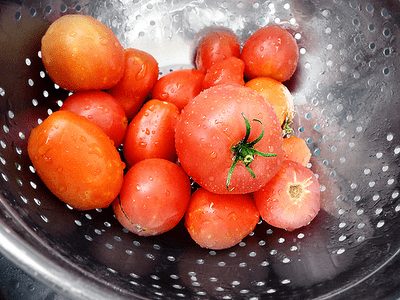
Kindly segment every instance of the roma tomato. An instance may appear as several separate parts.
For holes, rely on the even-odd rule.
[[[228,58],[233,56],[239,58],[240,54],[240,45],[235,35],[227,31],[212,31],[203,37],[200,42],[197,51],[195,61],[197,69],[204,73],[212,66],[217,62]]]
[[[283,140],[284,154],[284,158],[290,160],[297,162],[306,167],[310,160],[311,156],[311,152],[306,143],[303,139],[296,136],[292,136]]]
[[[28,154],[37,173],[49,190],[62,201],[79,210],[87,210],[108,207],[119,194],[123,181],[123,172],[125,165],[121,160],[120,156],[113,143],[100,127],[83,117],[69,111],[57,111],[52,114],[31,132],[28,142]]]
[[[178,158],[184,170],[201,186],[212,192],[221,194],[228,193],[235,194],[250,193],[259,189],[267,183],[276,173],[280,169],[283,159],[283,147],[282,134],[278,118],[272,106],[258,93],[252,89],[237,85],[219,85],[204,91],[190,102],[183,110],[176,126],[175,142]]]
[[[192,194],[185,217],[185,226],[194,241],[202,247],[216,250],[229,248],[237,244],[253,231],[259,221],[259,213],[255,204],[251,196],[247,195],[229,195],[215,194],[208,191],[203,188],[200,188]]]
[[[124,71],[124,50],[114,33],[105,25],[91,16],[83,15],[64,15],[53,23],[49,27],[42,39],[41,50],[42,60],[47,71],[51,79],[62,88],[73,91],[98,90],[107,89],[116,85],[123,75]]]
[[[158,63],[154,57],[147,52],[132,48],[125,49],[125,71],[121,80],[112,88],[108,92],[122,105],[129,120],[133,118],[149,95],[157,80],[159,75],[159,70]]]
[[[125,159],[128,165],[132,166],[139,161],[149,158],[163,158],[172,161],[176,160],[176,155],[174,133],[175,124],[180,114],[180,112],[176,105],[168,102],[153,99],[145,103],[139,112],[129,124],[125,139],[123,151]]]
[[[120,103],[115,100],[112,96],[105,92],[101,91],[86,91],[84,92],[77,92],[68,97],[63,104],[60,110],[68,110],[85,117],[99,126],[108,136],[113,141],[115,146],[118,147],[123,141],[128,124],[128,121],[123,108]]]
[[[202,88],[202,83],[205,75],[201,72],[197,70],[193,69],[179,69],[171,72],[161,77],[156,83],[152,91],[152,98],[173,103],[181,110],[187,103],[201,92]]]
[[[289,160],[285,160],[280,171],[261,189],[253,194],[258,209],[263,220],[272,226],[292,231],[306,225],[314,219],[320,210],[320,185],[314,173],[309,169],[298,163]]]
[[[183,217],[187,208],[190,199],[191,191],[191,186],[189,178],[180,166],[174,163],[163,159],[155,158],[141,161],[136,164],[126,173],[123,186],[119,198],[113,202],[113,207],[116,218],[126,229],[140,236],[149,236],[162,234],[176,226]]]
[[[258,77],[270,77],[282,82],[288,80],[294,73],[297,67],[299,56],[299,52],[296,40],[288,31],[277,26],[271,26],[259,29],[247,39],[243,47],[240,58],[245,62],[245,75],[247,79],[252,79]]]
[[[221,84],[232,84],[245,85],[244,78],[244,68],[245,66],[243,61],[235,57],[231,57],[224,60],[217,62],[211,67],[208,70],[203,81],[202,86],[202,90]]]

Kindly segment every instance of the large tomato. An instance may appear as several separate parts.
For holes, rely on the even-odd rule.
[[[202,92],[190,102],[183,110],[176,126],[175,143],[178,157],[183,168],[195,181],[209,191],[216,193],[249,193],[257,190],[266,184],[280,169],[283,159],[283,138],[278,118],[272,106],[257,92],[249,88],[237,85],[218,85]]]
[[[116,85],[123,75],[124,69],[124,51],[122,46],[112,31],[105,25],[91,16],[81,15],[65,15],[52,23],[42,39],[41,52],[44,65],[51,79],[62,88],[73,91],[94,90],[108,89]]]

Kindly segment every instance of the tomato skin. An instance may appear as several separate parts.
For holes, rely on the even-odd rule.
[[[221,84],[232,84],[245,85],[244,78],[244,62],[238,58],[234,57],[231,57],[224,60],[217,62],[212,66],[208,69],[202,84],[202,90]]]
[[[149,236],[162,234],[176,226],[183,217],[187,208],[190,199],[191,191],[191,187],[189,178],[183,170],[176,164],[167,160],[157,158],[142,160],[129,169],[125,176],[123,186],[121,190],[120,197],[113,202],[113,208],[117,219],[126,229],[140,236]]]
[[[205,248],[217,250],[230,248],[238,243],[253,231],[259,221],[259,213],[251,196],[247,195],[229,195],[215,194],[208,191],[203,188],[200,188],[192,194],[185,217],[185,226],[194,241],[202,247]]]
[[[189,176],[201,186],[212,192],[224,194],[228,193],[233,194],[250,193],[257,190],[266,184],[269,179],[273,177],[280,168],[283,160],[283,148],[282,133],[278,118],[272,106],[268,104],[262,96],[252,89],[237,85],[219,85],[204,91],[190,102],[183,110],[176,125],[175,144],[179,161]],[[246,136],[245,123],[242,113],[246,116],[252,127],[248,141],[253,141],[262,133],[262,127],[260,123],[252,120],[255,118],[260,120],[265,127],[264,136],[255,146],[256,150],[266,153],[275,153],[277,157],[263,157],[256,155],[250,166],[255,174],[255,179],[250,174],[243,162],[238,162],[233,172],[230,184],[232,191],[228,191],[226,186],[228,174],[234,158],[231,148],[240,142]]]
[[[233,56],[239,58],[240,54],[240,45],[235,35],[227,31],[213,31],[205,35],[200,42],[197,50],[195,59],[196,67],[200,72],[206,73],[208,69],[212,66],[217,62],[228,58]]]
[[[296,162],[288,160],[284,160],[281,170],[261,189],[253,194],[258,209],[263,220],[274,227],[285,229],[291,231],[304,226],[313,220],[320,210],[320,185],[314,173],[309,169]]]
[[[201,72],[197,70],[193,69],[179,69],[171,72],[159,78],[154,87],[152,91],[152,98],[173,103],[181,110],[187,103],[201,92],[202,88],[202,83],[205,75]]]
[[[299,52],[296,40],[289,32],[284,29],[277,26],[270,26],[268,27],[264,27],[258,30],[247,39],[243,47],[240,58],[245,62],[245,75],[248,80],[258,77],[270,77],[282,82],[288,80],[294,73],[297,67],[299,56]]]
[[[86,91],[84,92],[77,92],[68,97],[64,102],[60,110],[68,110],[85,117],[99,126],[108,136],[113,141],[115,146],[118,147],[123,142],[128,124],[128,121],[123,108],[112,96],[105,92],[101,91]]]
[[[125,49],[125,71],[121,80],[112,88],[108,92],[115,97],[117,101],[121,103],[129,120],[133,118],[139,110],[142,105],[151,92],[152,89],[157,81],[159,74],[159,70],[158,63],[152,55],[144,51],[132,48]]]
[[[283,140],[284,154],[284,158],[290,160],[297,162],[306,167],[310,160],[311,156],[311,152],[306,143],[303,139],[296,136],[292,136]]]
[[[125,159],[128,165],[132,166],[139,161],[149,158],[163,158],[172,161],[176,161],[176,155],[174,133],[175,124],[180,114],[179,109],[173,103],[152,99],[144,104],[144,105],[128,126],[123,151]]]
[[[62,201],[79,210],[87,210],[108,207],[119,194],[123,181],[123,172],[125,165],[121,160],[120,156],[113,143],[100,127],[83,117],[69,111],[57,111],[52,114],[31,132],[28,142],[28,153],[36,172],[52,193]]]
[[[65,15],[53,22],[43,37],[41,46],[42,60],[47,71],[51,79],[62,88],[72,91],[100,90],[110,88],[115,85],[121,78],[124,71],[124,51],[122,46],[112,31],[105,25],[91,16],[81,15]]]

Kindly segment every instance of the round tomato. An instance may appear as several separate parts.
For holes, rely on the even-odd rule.
[[[197,69],[204,73],[212,66],[217,62],[228,58],[233,56],[239,58],[240,54],[240,45],[236,37],[233,33],[226,31],[212,31],[203,37],[198,47],[195,60],[196,65]]]
[[[306,143],[303,139],[296,136],[292,136],[283,140],[284,154],[284,158],[290,160],[297,162],[306,167],[310,160],[311,156],[311,152]]]
[[[153,56],[146,52],[131,48],[125,49],[125,71],[121,80],[112,88],[108,92],[122,105],[129,120],[133,118],[149,95],[159,76],[159,69],[157,61]]]
[[[84,92],[77,92],[68,97],[62,106],[60,110],[68,110],[85,117],[99,126],[109,137],[113,141],[115,146],[118,147],[123,141],[128,124],[128,121],[123,108],[112,96],[105,92],[101,91],[86,91]]]
[[[288,160],[284,160],[281,170],[261,189],[253,194],[258,209],[263,220],[272,226],[292,231],[306,225],[314,219],[320,210],[320,186],[318,180],[313,172],[309,169],[296,162]]]
[[[152,94],[152,98],[173,103],[181,110],[189,101],[200,93],[202,89],[202,83],[205,75],[201,72],[197,70],[193,69],[179,69],[171,72],[161,77],[156,83],[153,89]]]
[[[259,213],[251,196],[249,195],[231,195],[215,194],[208,191],[203,188],[200,188],[192,194],[185,217],[185,226],[194,241],[202,247],[216,250],[229,248],[239,243],[245,237],[253,231],[259,221]]]
[[[73,91],[98,90],[107,89],[116,85],[123,75],[124,71],[124,50],[114,33],[105,25],[91,16],[83,15],[64,15],[53,23],[49,27],[42,39],[41,52],[44,65],[51,79],[62,88]]]
[[[187,208],[190,199],[191,191],[191,186],[189,178],[183,170],[176,164],[167,160],[157,158],[142,160],[136,164],[126,173],[123,186],[121,190],[120,197],[114,201],[113,206],[114,212],[117,219],[126,229],[140,236],[147,236],[158,235],[167,231],[176,226],[183,217]]]
[[[258,77],[270,77],[282,82],[288,80],[294,73],[297,67],[299,56],[299,52],[296,40],[288,31],[277,26],[271,26],[259,29],[247,39],[243,47],[240,58],[245,62],[245,74],[246,78],[251,79]]]
[[[145,103],[139,112],[130,123],[126,135],[123,151],[125,159],[128,165],[132,166],[139,161],[149,158],[163,158],[172,161],[176,160],[176,155],[174,135],[174,126],[179,116],[180,112],[176,105],[168,102],[153,99]]]
[[[217,62],[211,67],[208,69],[204,79],[202,85],[203,90],[221,84],[234,84],[245,85],[244,78],[244,62],[235,57],[231,57],[224,60]]]
[[[176,125],[175,144],[179,161],[186,173],[201,186],[214,193],[229,193],[236,194],[253,192],[265,185],[276,173],[280,169],[283,159],[283,148],[282,133],[278,118],[272,106],[268,104],[262,96],[252,89],[237,85],[219,85],[204,91],[190,102],[183,110]]]
[[[79,210],[87,210],[108,207],[119,194],[123,181],[123,171],[126,165],[122,162],[118,152],[111,141],[101,128],[86,118],[69,111],[57,111],[52,114],[31,132],[28,142],[28,154],[37,173],[44,183],[54,195],[64,202]]]

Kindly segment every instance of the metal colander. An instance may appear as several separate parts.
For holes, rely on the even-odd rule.
[[[400,128],[400,86],[398,82],[400,63],[400,2],[396,0],[250,0],[209,1],[205,0],[117,1],[57,0],[29,1],[0,1],[0,251],[29,273],[71,299],[300,299],[393,299],[400,294]],[[140,237],[125,230],[115,219],[111,208],[79,212],[59,201],[48,191],[35,172],[28,157],[26,147],[30,130],[59,107],[69,94],[50,81],[41,62],[40,41],[50,23],[62,14],[91,14],[110,27],[125,47],[132,47],[149,52],[158,60],[161,75],[180,68],[193,67],[194,52],[202,33],[212,27],[229,27],[244,41],[258,28],[275,23],[289,30],[297,40],[300,51],[299,66],[293,78],[286,83],[294,97],[296,112],[293,126],[295,135],[305,139],[313,154],[309,167],[316,173],[321,183],[322,211],[310,225],[292,232],[279,230],[261,222],[251,234],[235,247],[219,251],[203,250],[192,241],[182,223],[169,232],[157,237]]]

